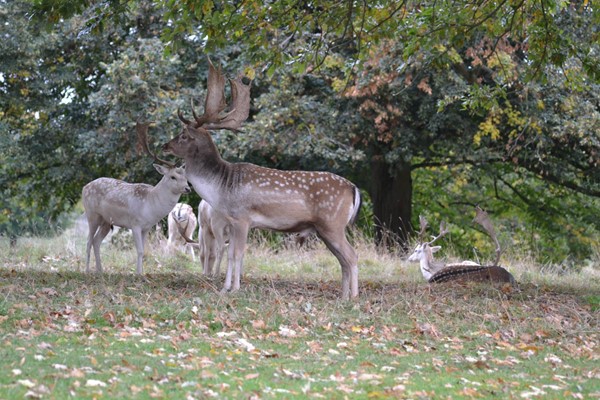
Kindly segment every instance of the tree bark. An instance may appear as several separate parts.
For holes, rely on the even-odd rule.
[[[385,162],[381,156],[375,156],[371,162],[371,188],[370,192],[375,220],[375,240],[378,245],[388,248],[392,248],[398,245],[403,248],[407,248],[408,240],[413,231],[411,222],[412,208],[412,187],[411,166],[407,163],[401,163],[391,166]]]

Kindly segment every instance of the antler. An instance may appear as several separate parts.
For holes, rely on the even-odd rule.
[[[207,84],[207,94],[205,99],[204,114],[200,116],[196,114],[192,99],[192,111],[195,121],[193,127],[197,129],[200,128],[208,130],[215,129],[226,129],[234,131],[239,131],[240,124],[248,118],[250,106],[250,84],[244,84],[242,74],[235,79],[229,79],[231,90],[231,98],[230,111],[223,115],[222,113],[227,107],[224,91],[225,78],[221,70],[216,69],[208,57],[209,70]],[[192,122],[183,117],[182,113],[178,110],[178,115],[181,121],[188,125],[192,124]]]
[[[199,117],[195,112],[192,100],[192,111],[198,127],[202,126],[208,122],[213,122],[219,118],[219,114],[225,109],[227,105],[225,99],[224,91],[225,79],[221,69],[217,70],[213,64],[209,57],[207,57],[209,66],[209,69],[207,83],[207,94],[205,100],[204,114]]]
[[[175,167],[175,164],[160,158],[152,151],[150,149],[148,142],[147,132],[149,127],[151,123],[148,122],[142,123],[138,120],[136,123],[136,129],[138,140],[145,152],[153,158],[157,162],[164,165],[172,168]]]
[[[419,217],[420,228],[419,235],[419,243],[426,243],[430,245],[440,238],[444,236],[449,232],[446,228],[445,222],[443,220],[440,224],[440,232],[437,236],[433,236],[431,241],[427,242],[425,240],[425,232],[428,226],[427,220],[421,214]]]
[[[196,248],[198,248],[200,247],[199,242],[195,241],[189,237],[188,237],[186,232],[185,229],[178,224],[177,225],[178,231],[186,243]]]
[[[420,228],[418,236],[419,237],[419,241],[420,243],[424,243],[425,241],[425,233],[428,226],[428,223],[426,219],[421,215],[419,215],[419,220]]]
[[[444,221],[443,220],[440,224],[440,232],[437,236],[433,236],[432,240],[428,242],[429,245],[433,244],[435,241],[444,236],[449,232]]]
[[[478,205],[476,208],[476,215],[473,221],[481,225],[494,242],[496,246],[496,259],[493,266],[497,266],[499,262],[503,250],[502,250],[493,225],[486,211],[482,210]]]

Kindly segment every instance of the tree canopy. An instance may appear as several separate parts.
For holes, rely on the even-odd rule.
[[[372,210],[378,241],[397,235],[403,242],[409,238],[415,216],[422,212],[456,223],[455,234],[464,236],[473,205],[480,204],[505,218],[506,228],[515,233],[514,243],[526,242],[557,259],[573,253],[585,256],[597,242],[600,183],[599,158],[600,138],[599,10],[587,1],[558,2],[541,0],[464,2],[249,1],[239,2],[199,1],[141,1],[37,0],[9,2],[0,18],[10,39],[0,44],[4,57],[1,62],[0,99],[2,211],[0,225],[5,233],[15,236],[32,229],[22,222],[35,215],[41,223],[56,218],[78,201],[82,185],[100,175],[155,183],[150,163],[141,156],[132,129],[138,116],[154,122],[150,132],[159,144],[177,130],[175,109],[189,110],[189,99],[203,97],[207,53],[230,73],[242,71],[254,78],[251,118],[242,134],[215,133],[215,139],[226,158],[253,161],[267,166],[334,170],[350,177],[368,192],[367,216]]]

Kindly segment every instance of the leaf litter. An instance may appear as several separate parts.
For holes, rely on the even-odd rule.
[[[364,283],[360,301],[345,303],[338,300],[338,288],[334,282],[320,285],[309,282],[247,278],[242,292],[224,297],[215,292],[213,283],[190,274],[150,274],[147,282],[123,273],[97,278],[75,273],[0,270],[0,284],[4,294],[0,309],[0,327],[6,368],[0,379],[0,398],[12,394],[33,398],[80,397],[112,397],[129,394],[167,399],[174,391],[188,398],[220,397],[277,398],[343,398],[347,397],[394,398],[429,398],[443,396],[482,398],[503,394],[521,398],[568,397],[573,398],[600,397],[599,379],[598,316],[578,295],[530,286],[510,295],[492,288],[431,288],[411,283]]]

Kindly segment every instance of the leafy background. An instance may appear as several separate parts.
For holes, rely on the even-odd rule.
[[[351,179],[363,189],[367,200],[361,227],[379,243],[393,249],[403,249],[421,213],[433,222],[450,221],[453,242],[459,253],[488,252],[489,243],[471,224],[473,206],[479,204],[491,213],[508,247],[566,267],[577,267],[598,254],[600,171],[598,164],[600,140],[599,11],[588,2],[535,1],[465,4],[454,2],[368,2],[288,1],[231,3],[214,1],[90,1],[37,0],[1,2],[0,22],[6,39],[0,43],[0,191],[0,230],[13,241],[22,236],[54,233],[69,220],[85,183],[100,176],[153,183],[159,180],[136,142],[133,126],[137,117],[153,121],[151,132],[156,147],[178,132],[177,107],[189,114],[191,97],[200,105],[206,76],[206,54],[223,66],[227,74],[244,73],[253,78],[251,117],[241,134],[215,132],[214,138],[226,159],[248,161],[279,168],[332,170]],[[197,196],[183,199],[195,204]]]

